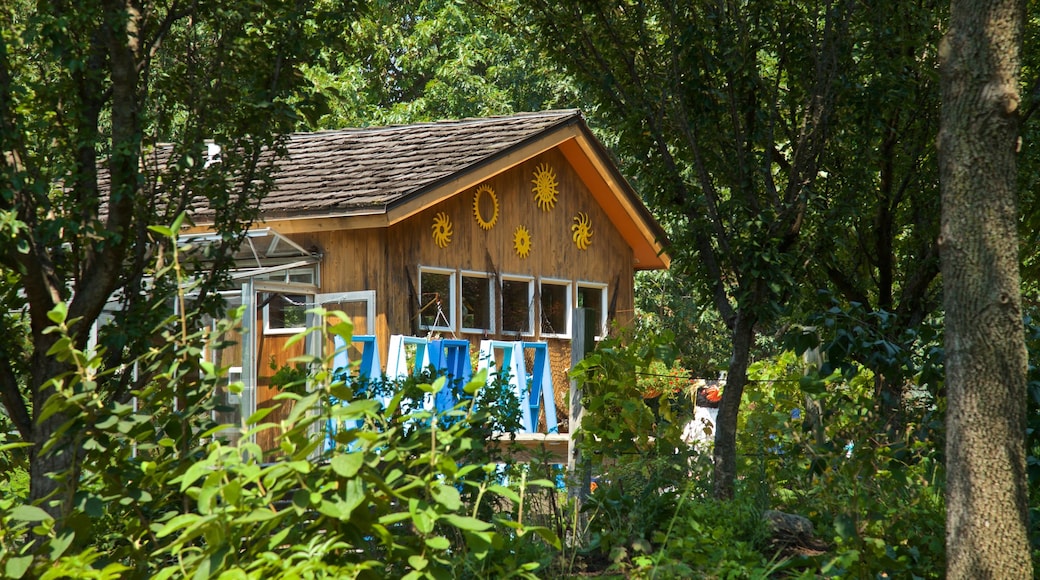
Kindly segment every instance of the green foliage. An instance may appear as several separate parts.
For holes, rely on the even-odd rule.
[[[327,50],[320,61],[306,69],[306,75],[314,87],[314,93],[325,98],[325,115],[309,122],[312,128],[392,124],[495,115],[568,106],[576,99],[566,76],[549,60],[542,57],[531,43],[523,42],[512,23],[498,20],[485,4],[440,0],[377,1],[369,3],[367,12],[348,28],[349,41],[345,49]]]
[[[70,322],[62,305],[51,312],[52,332],[60,336],[51,354],[69,362],[74,370],[62,378],[41,413],[67,417],[52,443],[67,433],[81,453],[72,469],[54,476],[80,480],[60,523],[39,507],[6,493],[0,496],[0,568],[10,577],[234,578],[239,577],[358,577],[365,578],[534,577],[548,550],[560,548],[560,538],[549,528],[523,523],[523,501],[529,487],[552,487],[554,483],[534,478],[505,486],[472,427],[490,422],[490,410],[477,395],[485,385],[482,374],[461,389],[471,397],[446,413],[400,409],[404,394],[398,391],[385,408],[376,400],[360,396],[330,368],[332,359],[303,358],[307,390],[277,395],[292,408],[278,424],[266,420],[272,409],[262,409],[239,425],[214,425],[215,387],[226,381],[226,371],[202,359],[238,321],[224,319],[211,328],[191,330],[182,317],[172,317],[154,330],[163,340],[134,362],[149,381],[133,393],[135,404],[107,401],[97,386],[103,354],[78,351],[68,336]],[[280,429],[278,458],[266,464],[252,436],[270,429]],[[443,376],[414,386],[423,393],[435,394],[448,383]],[[340,423],[333,448],[325,449],[323,426],[329,421]],[[218,434],[233,428],[243,430],[237,444],[228,444]],[[330,327],[349,344],[349,323]],[[331,312],[330,319],[346,320],[344,312]]]
[[[759,386],[748,393],[748,413],[740,434],[747,470],[762,486],[750,491],[777,508],[807,516],[817,524],[818,534],[833,545],[833,553],[816,558],[822,573],[846,577],[872,577],[879,570],[904,576],[941,577],[944,558],[944,526],[942,452],[944,445],[940,408],[910,407],[906,412],[907,427],[903,435],[895,435],[887,429],[874,397],[874,382],[871,373],[861,368],[847,381],[840,374],[805,376],[805,364],[788,353],[769,363],[756,364],[753,370]]]
[[[655,533],[661,545],[659,552],[636,562],[642,565],[642,577],[667,577],[758,578],[770,577],[781,568],[761,550],[766,532],[760,507],[745,499],[722,502],[691,493],[691,497],[681,504],[669,528]],[[702,471],[704,477],[710,474],[706,471]]]
[[[636,379],[638,370],[667,364],[669,337],[607,342],[574,372],[591,395],[586,416],[601,440],[587,443],[584,456],[593,458],[596,487],[580,512],[557,497],[557,469],[543,462],[497,468],[476,426],[490,421],[494,406],[482,404],[483,376],[461,388],[470,397],[446,414],[403,409],[408,390],[417,397],[449,387],[443,376],[395,391],[385,406],[330,367],[331,360],[300,360],[308,371],[306,392],[279,395],[293,404],[289,418],[275,426],[262,410],[239,426],[213,425],[213,387],[226,379],[222,370],[198,361],[201,351],[235,322],[229,321],[191,335],[171,325],[167,346],[138,361],[154,378],[137,395],[139,405],[104,405],[89,380],[97,361],[62,342],[59,355],[79,363],[47,407],[66,414],[85,451],[79,468],[82,484],[61,532],[47,513],[5,493],[0,498],[0,565],[7,576],[146,577],[547,577],[607,568],[626,577],[874,577],[881,572],[900,576],[941,577],[943,554],[941,424],[923,410],[904,439],[892,440],[871,403],[873,378],[870,371],[805,377],[805,364],[792,353],[753,366],[739,441],[744,473],[735,501],[721,502],[710,498],[710,457],[691,451],[674,435],[680,411],[665,404],[656,415],[644,400]],[[761,517],[766,507],[802,514],[816,523],[816,536],[828,546],[823,554],[804,558],[775,553]],[[248,434],[281,428],[279,459],[265,464]],[[340,423],[334,451],[327,451],[321,428],[329,419]],[[236,426],[247,436],[232,446],[215,435]],[[59,334],[67,323],[61,310],[53,313]],[[603,415],[623,425],[614,436]],[[639,440],[644,427],[659,438]],[[814,419],[808,411],[810,402],[819,406]],[[349,334],[349,324],[333,328]]]
[[[875,577],[882,572],[895,577],[941,578],[945,559],[942,452],[944,445],[939,399],[926,398],[907,402],[902,431],[887,429],[884,412],[875,397],[875,374],[855,361],[860,357],[888,357],[877,364],[902,369],[902,376],[919,381],[932,376],[929,365],[941,362],[941,350],[924,338],[912,352],[888,347],[865,331],[833,332],[842,325],[821,323],[838,355],[821,370],[790,351],[752,365],[738,432],[738,450],[742,474],[734,501],[711,500],[711,459],[678,440],[664,412],[655,415],[644,399],[637,375],[640,369],[667,367],[657,356],[668,354],[669,337],[607,342],[573,372],[584,387],[587,401],[583,423],[583,449],[592,462],[596,486],[583,511],[589,525],[582,552],[588,565],[600,564],[627,577],[690,577],[759,578],[777,574],[793,577]],[[815,523],[815,555],[797,556],[771,535],[761,516],[767,508],[803,515]],[[829,312],[819,320],[853,320],[856,314]],[[912,391],[927,392],[926,385],[916,381]],[[798,335],[817,342],[819,336]]]
[[[730,332],[716,310],[712,308],[710,302],[695,299],[698,291],[696,284],[690,277],[672,270],[636,272],[635,305],[639,315],[636,321],[638,334],[661,334],[668,332],[674,335],[677,354],[685,366],[701,377],[717,376],[728,365]]]
[[[672,337],[667,333],[659,335],[642,335],[608,338],[598,343],[596,349],[574,367],[571,374],[582,390],[582,402],[585,412],[581,425],[583,454],[610,457],[630,455],[644,456],[662,450],[670,453],[680,439],[684,416],[681,410],[684,404],[689,408],[688,393],[669,389],[659,394],[657,414],[644,398],[645,392],[636,376],[671,367],[676,360]]]
[[[1027,474],[1030,498],[1040,497],[1040,328],[1031,316],[1026,316],[1025,324],[1026,345],[1029,353],[1027,415],[1026,445],[1027,457]],[[1034,552],[1040,551],[1040,507],[1030,506],[1030,539]]]

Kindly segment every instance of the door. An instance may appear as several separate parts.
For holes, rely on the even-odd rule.
[[[271,409],[261,423],[278,423],[287,417],[292,408],[292,401],[274,398],[281,393],[289,390],[301,394],[305,391],[307,370],[303,364],[295,361],[306,353],[304,340],[289,344],[290,339],[308,327],[307,310],[314,308],[314,285],[260,280],[252,280],[246,285],[250,303],[242,323],[250,325],[244,347],[251,360],[243,362],[243,379],[246,385],[254,387],[250,397],[244,397],[243,408],[247,414],[266,409]],[[266,455],[277,452],[282,431],[275,426],[256,433],[256,442]]]
[[[316,298],[316,303],[327,311],[342,311],[349,319],[352,324],[354,336],[369,335],[375,335],[375,290],[320,294]],[[357,366],[350,367],[350,361],[361,361],[362,355],[358,343],[353,343],[344,349],[344,345],[339,337],[328,337],[321,347],[323,351],[314,353],[318,355],[328,355],[334,353],[333,367],[337,369],[351,369],[352,374],[356,375],[359,370]],[[332,318],[328,321],[334,324],[338,319]]]

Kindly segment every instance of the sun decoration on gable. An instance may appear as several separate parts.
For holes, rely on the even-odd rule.
[[[522,224],[515,229],[513,239],[514,248],[517,254],[521,258],[526,258],[529,254],[532,244],[530,235],[527,229]]]
[[[537,205],[544,211],[549,211],[554,207],[558,193],[558,184],[555,171],[547,164],[541,164],[535,169],[533,182],[534,186],[533,191]]]
[[[572,239],[576,246],[581,250],[585,250],[590,246],[593,233],[591,225],[591,221],[587,213],[579,212],[573,219],[574,222],[571,227],[572,231]]]
[[[450,220],[445,212],[438,212],[434,218],[432,228],[432,234],[434,241],[439,247],[443,248],[450,244],[453,232]]]
[[[484,230],[490,230],[496,224],[499,213],[499,205],[497,197],[493,189],[486,185],[481,185],[475,191],[473,203],[473,210],[476,221],[479,227]],[[490,218],[485,218],[481,209],[481,202],[486,197],[490,202],[491,213]]]

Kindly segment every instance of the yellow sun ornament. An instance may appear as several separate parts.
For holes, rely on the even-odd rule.
[[[479,227],[484,230],[490,230],[496,224],[499,213],[499,205],[496,194],[492,188],[486,185],[481,185],[475,191],[473,203],[473,210],[476,221]],[[481,209],[481,203],[485,196],[490,203],[491,211],[490,218],[485,218]]]
[[[529,254],[532,244],[530,235],[528,231],[524,226],[520,225],[515,229],[513,239],[514,248],[517,254],[521,258],[526,258]]]
[[[440,211],[434,218],[432,228],[432,234],[434,241],[439,247],[443,248],[450,244],[453,232],[451,223],[446,213]]]
[[[581,250],[585,250],[590,246],[593,233],[591,225],[591,221],[587,213],[579,212],[573,219],[574,222],[571,227],[572,231],[572,239],[576,246]]]
[[[533,185],[533,191],[537,205],[544,211],[549,211],[554,207],[558,193],[558,184],[555,172],[548,164],[540,164],[536,169],[534,173]]]

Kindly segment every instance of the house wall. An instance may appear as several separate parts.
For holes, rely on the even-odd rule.
[[[572,304],[577,282],[606,283],[608,319],[627,325],[633,318],[633,253],[594,198],[589,189],[558,149],[552,149],[496,176],[481,184],[493,188],[499,203],[498,219],[490,230],[480,229],[473,213],[476,186],[428,208],[386,229],[346,230],[295,234],[290,237],[304,247],[317,246],[324,254],[321,270],[321,292],[334,292],[376,289],[377,333],[385,362],[390,334],[426,333],[416,324],[420,266],[493,274],[496,283],[494,332],[467,335],[456,329],[456,334],[477,344],[483,338],[517,340],[516,335],[502,333],[500,284],[501,276],[529,276],[535,278],[534,335],[526,340],[548,340],[560,420],[566,420],[566,374],[570,361],[570,340],[541,337],[538,280],[542,278],[570,281]],[[559,189],[554,207],[546,212],[537,205],[533,191],[534,171],[547,165],[554,170]],[[573,242],[572,224],[579,211],[589,215],[593,232],[590,246],[582,251]],[[434,218],[443,213],[451,222],[451,242],[441,248],[433,239]],[[519,225],[528,228],[532,246],[528,257],[520,257],[514,248],[514,233]],[[482,215],[490,218],[490,208],[485,206]]]

